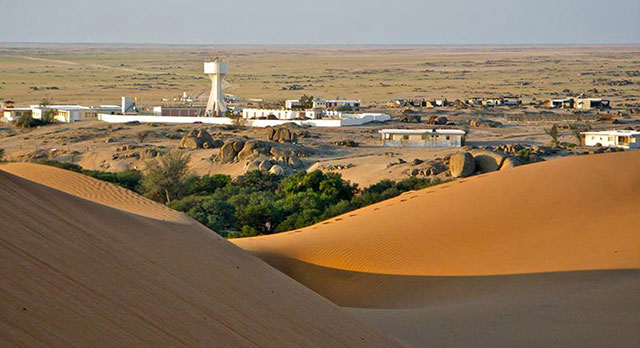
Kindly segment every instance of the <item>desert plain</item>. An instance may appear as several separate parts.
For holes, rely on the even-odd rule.
[[[185,124],[106,124],[98,120],[20,129],[10,124],[0,124],[0,147],[7,162],[0,165],[0,346],[55,346],[384,347],[539,346],[634,347],[640,342],[640,153],[583,146],[576,137],[576,130],[640,129],[640,46],[355,46],[351,47],[94,45],[36,44],[0,44],[0,98],[25,106],[46,100],[56,104],[118,104],[120,96],[134,96],[140,109],[181,103],[175,99],[184,93],[206,99],[208,83],[200,68],[203,61],[220,56],[231,63],[225,92],[269,106],[306,95],[362,100],[364,110],[392,115],[390,123],[338,128],[284,127],[297,141],[274,139],[272,129]],[[188,216],[115,185],[50,166],[24,162],[57,161],[102,171],[144,170],[146,163],[178,147],[190,155],[189,168],[198,175],[226,174],[237,177],[258,166],[238,153],[227,158],[219,146],[203,148],[182,146],[193,130],[206,131],[217,144],[256,144],[251,150],[269,147],[269,155],[290,173],[316,169],[337,174],[363,188],[385,179],[400,180],[413,177],[439,181],[437,185],[401,195],[303,228],[277,234],[226,240]],[[466,130],[465,152],[500,152],[522,165],[460,178],[452,177],[448,161],[458,148],[382,148],[378,130],[389,128],[420,129],[438,127]],[[473,97],[517,96],[522,106],[475,107],[458,104],[436,108],[392,107],[387,102],[399,98],[463,100]],[[611,100],[611,109],[582,111],[545,108],[542,101],[582,93]],[[554,145],[547,132],[554,124],[560,131]],[[446,117],[446,124],[432,124],[439,117]]]

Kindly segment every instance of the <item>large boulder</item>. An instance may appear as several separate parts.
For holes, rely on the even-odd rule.
[[[293,143],[297,142],[298,138],[297,134],[287,127],[278,127],[276,128],[272,128],[269,130],[268,139],[271,141],[282,143]]]
[[[475,171],[476,167],[476,163],[473,156],[467,152],[459,152],[452,155],[449,160],[449,164],[451,175],[454,177],[466,177],[472,175]]]
[[[471,120],[469,124],[473,127],[488,128],[493,128],[502,127],[502,123],[497,121],[485,119],[479,119],[475,120]]]
[[[503,162],[507,157],[504,153],[499,152],[495,152],[487,150],[472,151],[472,155],[475,161],[476,169],[483,173],[490,172],[498,170],[502,166]]]
[[[185,149],[196,149],[200,148],[200,145],[197,138],[196,137],[184,136],[180,141],[179,147]]]
[[[245,141],[240,139],[232,142],[232,145],[235,152],[238,153],[242,150],[245,144]]]
[[[516,157],[509,157],[505,159],[500,168],[500,170],[503,170],[511,168],[522,165],[523,164],[521,160]]]
[[[446,117],[442,116],[431,116],[427,121],[428,124],[433,125],[446,125],[448,121],[448,120]]]
[[[229,163],[233,162],[236,158],[237,154],[237,152],[234,147],[235,142],[228,142],[223,145],[220,149],[218,154],[215,158],[215,161],[225,163]]]
[[[302,163],[298,156],[292,155],[287,158],[287,162],[290,167],[293,168],[298,168],[302,167]]]
[[[261,171],[269,171],[273,166],[273,164],[271,160],[267,159],[260,161],[260,162],[258,166]]]
[[[255,159],[261,155],[269,153],[265,149],[265,144],[258,141],[250,140],[245,142],[242,148],[239,152],[237,156],[239,160],[251,159]]]
[[[259,170],[260,161],[258,160],[252,160],[246,162],[243,169],[245,173],[250,171]]]
[[[212,148],[219,147],[222,145],[222,141],[218,140],[214,140],[212,136],[206,131],[206,130],[202,129],[198,131],[197,138],[199,140],[201,148]]]
[[[204,149],[220,147],[223,144],[221,140],[214,140],[213,137],[204,129],[199,130],[193,129],[183,137],[180,141],[179,147],[187,149]]]
[[[274,165],[269,169],[269,173],[276,175],[283,175],[285,174],[285,170],[279,165]]]

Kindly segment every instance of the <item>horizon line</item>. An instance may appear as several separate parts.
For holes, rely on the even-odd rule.
[[[169,46],[252,46],[264,47],[285,46],[291,47],[300,46],[316,47],[329,46],[386,46],[409,47],[426,47],[430,46],[437,47],[463,47],[467,46],[476,47],[497,46],[512,47],[535,46],[633,46],[640,45],[640,42],[610,43],[512,43],[448,43],[444,44],[428,43],[170,43],[148,42],[117,42],[63,41],[4,41],[0,40],[0,44],[40,44],[49,45],[58,44],[81,45],[146,45]]]

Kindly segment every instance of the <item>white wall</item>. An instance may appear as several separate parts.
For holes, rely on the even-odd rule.
[[[99,114],[97,119],[111,123],[122,123],[136,121],[143,123],[193,123],[198,122],[206,124],[224,124],[229,125],[234,124],[234,119],[223,117],[182,117],[160,116],[134,115],[121,115]],[[320,119],[298,120],[258,120],[256,119],[242,120],[242,124],[251,127],[261,127],[277,126],[289,123],[294,123],[302,126],[325,127],[332,127],[353,126],[362,125],[376,120],[376,116],[368,115],[364,117],[355,119]],[[384,115],[387,119],[390,116]]]
[[[439,134],[437,136],[430,134],[426,134],[426,139],[423,139],[423,134],[389,134],[390,139],[384,138],[387,134],[383,134],[383,147],[416,147],[439,148],[444,148],[461,147],[463,136],[461,135]],[[408,139],[403,139],[403,136],[408,136]]]
[[[600,143],[603,146],[608,147],[631,148],[631,149],[640,148],[640,136],[630,137],[630,141],[628,145],[618,144],[618,135],[585,135],[585,146],[595,146]]]
[[[603,146],[614,146],[616,145],[615,140],[616,136],[612,135],[585,135],[585,145],[588,146],[595,146],[599,143]]]
[[[233,120],[231,118],[223,117],[190,117],[168,116],[158,116],[136,115],[121,115],[99,114],[97,119],[110,123],[122,123],[136,121],[143,123],[193,123],[197,122],[209,124],[225,124],[229,125],[233,124]]]

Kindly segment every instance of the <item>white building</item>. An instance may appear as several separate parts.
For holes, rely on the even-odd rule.
[[[300,101],[296,99],[285,100],[285,108],[288,109],[292,109],[301,105]]]
[[[41,119],[47,112],[54,111],[54,119],[59,122],[67,123],[90,119],[97,119],[98,110],[94,110],[91,108],[85,106],[75,105],[48,105],[44,106],[38,105],[31,105],[32,115],[34,119]],[[117,109],[119,111],[118,106]]]
[[[414,129],[410,130],[404,129],[384,129],[379,131],[382,139],[382,145],[386,147],[420,147],[441,148],[460,147],[464,145],[465,137],[466,133],[462,130],[452,129]]]
[[[599,145],[609,147],[615,147],[629,149],[640,149],[640,131],[618,130],[612,130],[610,131],[605,131],[583,132],[584,142],[586,146],[597,146]]]
[[[7,108],[2,110],[2,120],[6,122],[11,122],[16,120],[24,116],[28,116],[32,115],[32,111],[31,108],[15,108],[11,107],[13,108]]]
[[[315,109],[332,109],[349,108],[353,111],[358,111],[361,106],[361,102],[354,100],[326,100],[318,98],[314,100],[313,107]]]
[[[610,108],[610,101],[600,98],[575,98],[574,103],[574,108],[579,109],[585,110],[589,110],[593,108],[602,109],[606,109]]]
[[[242,118],[247,119],[270,119],[285,120],[308,119],[314,119],[319,118],[320,114],[313,110],[301,110],[279,109],[266,109],[246,108],[242,110]]]

